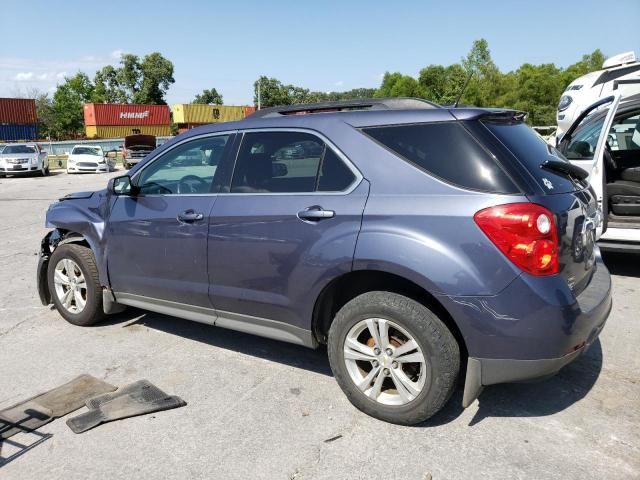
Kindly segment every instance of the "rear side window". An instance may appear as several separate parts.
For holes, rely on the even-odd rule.
[[[512,193],[518,191],[514,184],[491,157],[465,128],[454,122],[418,124],[364,128],[363,132],[411,163],[430,174],[449,183],[468,189],[500,193]]]
[[[565,157],[554,147],[550,145],[529,127],[523,123],[492,122],[486,121],[484,124],[511,153],[517,160],[531,175],[542,189],[549,193],[563,193],[575,191],[582,188],[564,174],[544,169],[540,167],[546,160],[567,161]]]
[[[309,133],[292,131],[266,132],[246,133],[241,144],[234,171],[231,189],[231,193],[306,193],[318,191],[329,191],[338,192],[347,189],[356,179],[355,175],[337,155],[319,138]]]

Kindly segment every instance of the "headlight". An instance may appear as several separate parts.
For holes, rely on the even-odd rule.
[[[75,159],[69,158],[68,161],[69,164],[75,164]]]
[[[562,95],[560,99],[560,101],[558,105],[558,111],[563,111],[567,109],[569,107],[573,100],[571,96],[567,95]]]

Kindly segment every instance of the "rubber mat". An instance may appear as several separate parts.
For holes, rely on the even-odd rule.
[[[185,406],[186,402],[177,396],[170,396],[146,380],[142,380],[124,387],[112,394],[107,394],[88,400],[85,404],[91,409],[87,412],[70,419],[65,423],[76,433],[82,433],[103,423],[164,410]]]
[[[54,419],[65,415],[82,407],[88,399],[116,390],[116,387],[89,375],[84,374],[65,384],[19,403],[0,412],[0,438],[8,438],[22,431],[32,431],[48,423]]]

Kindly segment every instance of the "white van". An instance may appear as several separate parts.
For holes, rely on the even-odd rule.
[[[635,53],[632,51],[612,56],[603,63],[603,69],[589,73],[571,82],[561,96],[557,109],[557,121],[558,129],[555,136],[561,137],[575,121],[584,110],[599,99],[610,95],[619,90],[625,97],[640,93],[640,63],[636,58]]]

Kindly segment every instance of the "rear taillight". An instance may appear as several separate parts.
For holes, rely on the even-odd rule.
[[[558,246],[558,239],[556,225],[553,214],[547,209],[539,205],[531,203],[513,203],[488,208],[478,211],[474,216],[475,221],[481,229],[498,248],[504,254],[521,269],[533,275],[539,276],[557,274],[559,269]]]

